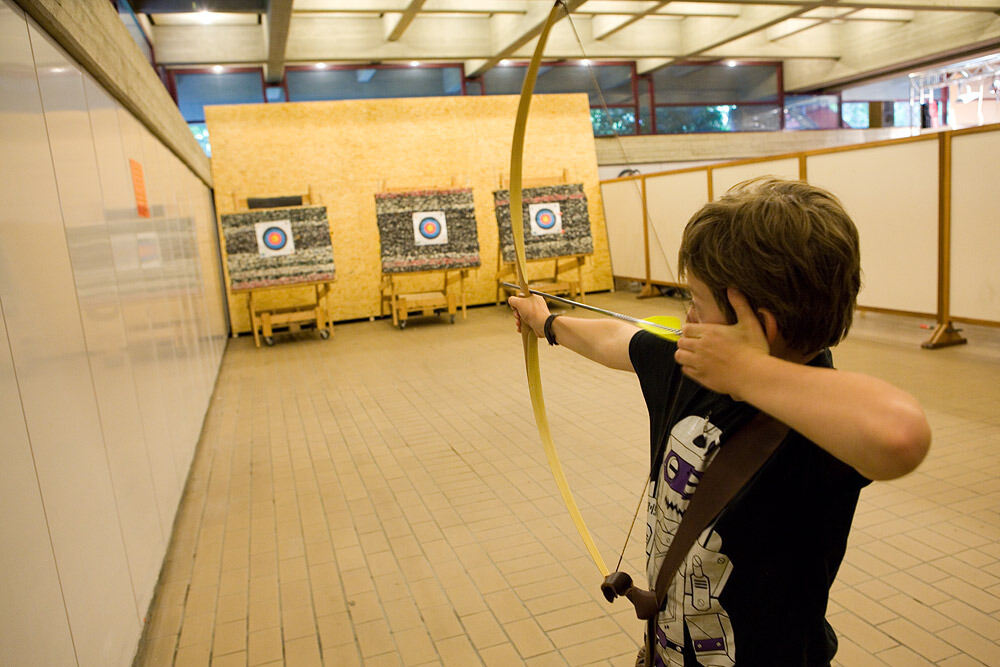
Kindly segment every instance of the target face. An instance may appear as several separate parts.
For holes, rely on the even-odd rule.
[[[417,246],[438,245],[448,243],[446,219],[444,211],[422,211],[413,213],[414,242]]]
[[[293,254],[295,249],[290,220],[278,220],[255,223],[255,232],[260,256],[280,256]]]
[[[553,203],[535,204],[529,205],[529,213],[531,232],[533,235],[562,234],[562,223],[560,207],[558,203],[552,202]]]

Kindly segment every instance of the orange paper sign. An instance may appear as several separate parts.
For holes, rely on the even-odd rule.
[[[129,159],[130,168],[136,202],[137,212],[140,217],[149,218],[150,214],[147,199],[142,166],[137,160]]]

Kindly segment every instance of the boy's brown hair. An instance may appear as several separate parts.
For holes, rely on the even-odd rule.
[[[731,324],[737,320],[725,291],[730,286],[745,294],[753,310],[766,309],[774,315],[782,337],[790,348],[808,354],[839,343],[850,329],[860,284],[859,240],[856,227],[837,198],[826,191],[802,182],[765,177],[737,184],[718,201],[708,203],[689,220],[683,234],[679,258],[679,271],[682,276],[689,272],[710,287],[713,296]]]

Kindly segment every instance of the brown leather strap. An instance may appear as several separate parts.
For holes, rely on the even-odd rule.
[[[759,413],[752,420],[723,442],[721,447],[698,483],[698,487],[683,516],[682,520],[663,560],[655,582],[657,609],[662,609],[670,585],[677,571],[697,539],[706,528],[764,464],[789,432],[786,425],[763,413]],[[647,656],[647,663],[652,665],[652,656]]]

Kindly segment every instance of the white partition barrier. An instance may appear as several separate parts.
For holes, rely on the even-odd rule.
[[[608,211],[610,243],[615,275],[635,278],[645,274],[644,256],[648,251],[650,283],[676,284],[676,259],[684,226],[692,214],[708,200],[709,191],[717,198],[740,181],[766,175],[798,180],[804,174],[808,182],[831,191],[840,199],[857,225],[861,239],[862,288],[858,301],[860,307],[921,316],[936,316],[939,330],[924,345],[932,348],[964,341],[949,327],[952,320],[1000,326],[1000,248],[995,239],[1000,226],[1000,191],[994,183],[1000,146],[1000,124],[842,148],[827,149],[773,158],[644,175],[648,236],[642,249],[642,209],[633,183],[613,180],[602,184],[608,203]],[[941,238],[946,239],[946,274],[940,275]],[[942,178],[947,178],[948,189],[942,190]],[[615,247],[619,239],[629,247]]]
[[[807,156],[808,182],[833,192],[840,199],[858,227],[861,242],[862,288],[858,301],[861,306],[913,313],[932,314],[937,311],[938,219],[938,142],[933,139],[887,144],[811,155]]]
[[[642,179],[637,177],[611,181],[601,184],[613,276],[637,280],[644,280],[646,276],[646,268],[642,195]]]
[[[950,313],[957,318],[996,322],[1000,321],[1000,223],[1000,190],[997,186],[997,166],[1000,153],[1000,129],[986,132],[956,133],[952,139],[951,195],[950,199],[951,233]]]
[[[651,176],[646,177],[647,213],[650,229],[649,237],[650,251],[650,274],[652,282],[665,283],[677,283],[677,259],[683,230],[690,217],[708,201],[708,180],[704,170],[699,170]]]
[[[728,166],[720,166],[711,168],[713,200],[717,200],[733,186],[743,181],[762,176],[772,176],[783,179],[792,180],[800,180],[799,157],[794,157],[772,160],[760,160]]]

